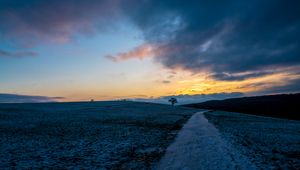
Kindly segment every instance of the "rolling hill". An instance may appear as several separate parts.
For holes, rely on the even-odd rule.
[[[182,106],[197,108],[215,110],[219,110],[244,113],[257,115],[274,117],[283,118],[289,119],[300,120],[300,93],[296,93],[294,94],[286,94],[272,95],[262,96],[248,97],[236,98],[221,100],[214,100],[201,103],[189,104]]]

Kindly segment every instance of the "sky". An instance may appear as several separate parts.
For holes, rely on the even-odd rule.
[[[97,100],[136,99],[163,100],[171,96],[186,98],[220,98],[244,95],[259,95],[283,93],[294,93],[300,91],[300,10],[300,3],[296,0],[255,0],[251,1],[229,0],[203,0],[191,1],[169,0],[50,0],[0,0],[0,97],[2,102],[11,101],[24,97],[33,101],[84,101],[92,99]]]

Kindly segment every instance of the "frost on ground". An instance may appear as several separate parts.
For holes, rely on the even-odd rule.
[[[300,169],[300,121],[289,120],[273,118],[256,116],[244,114],[228,112],[214,111],[205,113],[206,118],[218,129],[221,134],[223,139],[233,144],[234,146],[241,154],[246,155],[253,164],[260,169]]]
[[[202,111],[194,114],[190,119],[184,126],[176,138],[175,142],[170,145],[167,149],[166,153],[163,157],[158,164],[155,169],[162,170],[224,170],[222,169],[230,170],[234,170],[238,169],[242,170],[246,170],[257,169],[247,158],[239,153],[238,150],[225,140],[223,139],[217,129],[211,124],[207,120],[204,116]]]
[[[157,162],[167,147],[173,140],[176,133],[195,110],[164,105],[129,102],[88,102],[84,103],[63,103],[17,104],[0,104],[0,169],[36,169],[47,168],[60,169],[148,169],[152,167],[153,163]]]

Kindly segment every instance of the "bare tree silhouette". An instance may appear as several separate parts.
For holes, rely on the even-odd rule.
[[[175,103],[179,103],[178,102],[176,98],[172,98],[168,100],[172,105],[173,107]]]

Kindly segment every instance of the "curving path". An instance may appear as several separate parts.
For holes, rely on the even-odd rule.
[[[211,124],[208,121],[203,114],[205,111],[195,113],[185,125],[179,133],[174,143],[170,145],[167,149],[166,153],[154,169],[163,170],[220,170],[224,169],[228,170],[235,169],[245,170],[258,169],[248,161],[247,157],[242,155],[229,143],[221,137],[217,129]]]

